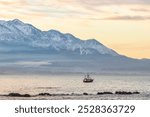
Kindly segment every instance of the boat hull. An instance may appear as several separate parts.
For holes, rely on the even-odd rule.
[[[86,83],[92,83],[93,81],[93,79],[84,79],[83,82]]]

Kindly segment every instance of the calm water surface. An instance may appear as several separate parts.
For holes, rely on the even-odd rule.
[[[0,99],[150,99],[150,76],[110,76],[92,75],[93,79],[94,77],[94,82],[92,83],[83,83],[83,76],[81,75],[0,75],[0,94],[2,95],[12,93],[17,93],[24,94],[26,93],[32,95],[36,95],[40,93],[60,94],[59,95],[53,96],[35,96],[26,98],[24,97],[16,97],[0,96]],[[109,91],[114,93],[116,91],[132,91],[130,92],[139,91],[140,93],[141,94],[127,95],[118,95],[114,94],[110,95],[97,95],[97,92],[103,92],[105,91]],[[90,95],[81,95],[85,92],[89,94]],[[68,95],[60,95],[62,94],[70,94]]]

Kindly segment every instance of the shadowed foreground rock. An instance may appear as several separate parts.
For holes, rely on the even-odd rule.
[[[97,95],[101,95],[108,94],[114,94],[111,92],[98,92]]]
[[[140,92],[136,91],[137,92],[133,92],[133,94],[140,94]]]
[[[14,93],[10,93],[6,96],[15,97],[32,97],[28,94],[24,94]]]
[[[36,95],[32,95],[32,96],[30,94],[26,94],[14,93],[10,93],[7,95],[0,95],[1,96],[17,97],[30,97],[43,96],[75,96],[90,95],[95,95],[93,94],[89,94],[85,92],[82,94],[77,94],[73,93],[69,94],[56,94],[44,93],[40,93]],[[125,95],[139,94],[141,93],[137,91],[133,92],[121,91],[116,91],[115,93],[111,92],[97,92],[96,96],[97,95],[105,95],[110,94]]]
[[[140,94],[140,93],[136,91],[137,92],[130,92],[120,91],[116,91],[115,94],[127,95],[136,94]]]
[[[88,93],[83,93],[83,95],[88,95]]]
[[[47,93],[40,93],[37,95],[42,96],[53,96],[51,94]]]

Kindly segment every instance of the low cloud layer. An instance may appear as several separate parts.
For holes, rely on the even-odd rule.
[[[108,17],[103,19],[110,20],[150,20],[150,15],[149,17],[139,16],[118,16],[114,17]]]

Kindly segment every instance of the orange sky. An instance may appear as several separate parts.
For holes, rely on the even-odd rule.
[[[96,39],[105,45],[113,49],[119,53],[130,57],[139,58],[150,58],[150,0],[125,0],[127,1],[119,0],[0,0],[0,20],[9,20],[17,18],[25,22],[31,23],[39,29],[44,30],[55,29],[65,33],[71,33],[76,36],[82,39],[87,39],[94,38]]]

